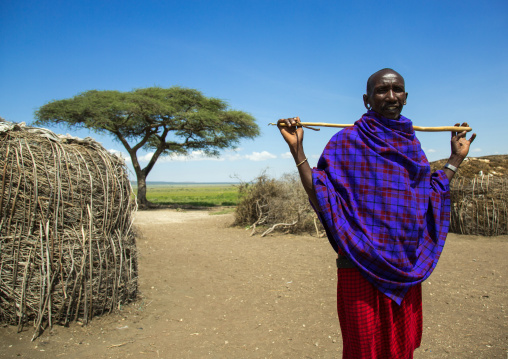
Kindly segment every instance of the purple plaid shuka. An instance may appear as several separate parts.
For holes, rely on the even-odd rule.
[[[399,304],[410,287],[425,280],[434,269],[440,256],[449,227],[450,207],[449,182],[443,171],[430,172],[430,165],[415,134],[410,120],[402,116],[397,120],[387,119],[370,110],[351,127],[338,132],[326,146],[317,166],[313,171],[313,180],[319,207],[317,211],[333,247],[351,259],[366,279],[387,296]]]

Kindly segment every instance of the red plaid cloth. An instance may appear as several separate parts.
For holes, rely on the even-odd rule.
[[[338,269],[337,306],[343,340],[343,359],[395,359],[399,358],[404,359],[413,358],[413,351],[420,346],[422,334],[422,304],[421,283],[411,287],[406,294],[400,306],[382,293],[363,277],[357,269]]]

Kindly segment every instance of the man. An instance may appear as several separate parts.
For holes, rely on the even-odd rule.
[[[337,306],[343,340],[343,358],[412,358],[414,350],[420,345],[422,330],[421,282],[431,274],[440,256],[448,230],[450,214],[449,182],[466,156],[476,135],[467,140],[465,132],[451,132],[451,155],[444,169],[431,174],[429,164],[414,133],[412,122],[400,114],[408,96],[403,77],[392,69],[383,69],[373,74],[367,81],[367,92],[363,97],[367,113],[351,127],[342,130],[333,137],[325,148],[316,168],[310,169],[303,147],[303,128],[296,126],[300,118],[279,119],[279,130],[288,144],[300,174],[303,186],[326,231],[329,241],[338,254],[338,273]]]

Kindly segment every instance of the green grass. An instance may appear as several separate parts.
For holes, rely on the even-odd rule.
[[[147,198],[150,202],[161,205],[186,205],[204,207],[227,206],[237,206],[239,198],[237,186],[230,184],[147,184]],[[133,185],[135,193],[138,189]]]

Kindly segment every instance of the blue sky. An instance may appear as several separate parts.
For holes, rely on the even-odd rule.
[[[297,116],[308,122],[354,123],[364,112],[362,97],[368,76],[381,68],[390,67],[404,75],[409,98],[403,114],[419,126],[441,126],[467,121],[478,135],[469,155],[476,156],[508,153],[506,105],[508,101],[508,1],[303,1],[247,0],[195,1],[45,1],[3,0],[0,4],[0,115],[9,121],[32,123],[35,109],[52,100],[67,98],[91,89],[129,91],[136,88],[155,86],[168,87],[176,85],[198,89],[206,95],[226,100],[232,108],[248,112],[256,118],[262,133],[257,139],[242,141],[236,151],[225,151],[220,158],[202,158],[197,154],[188,158],[160,159],[148,177],[148,181],[232,181],[236,177],[248,182],[264,170],[276,177],[295,170],[293,159],[287,157],[287,147],[276,128],[266,126],[281,117]],[[430,161],[449,157],[449,133],[417,134]],[[305,131],[305,148],[311,165],[315,165],[322,150],[335,130],[323,129],[319,132]],[[93,136],[109,150],[126,153],[122,146],[110,137],[64,128],[50,128],[58,133],[70,133],[78,137]]]

